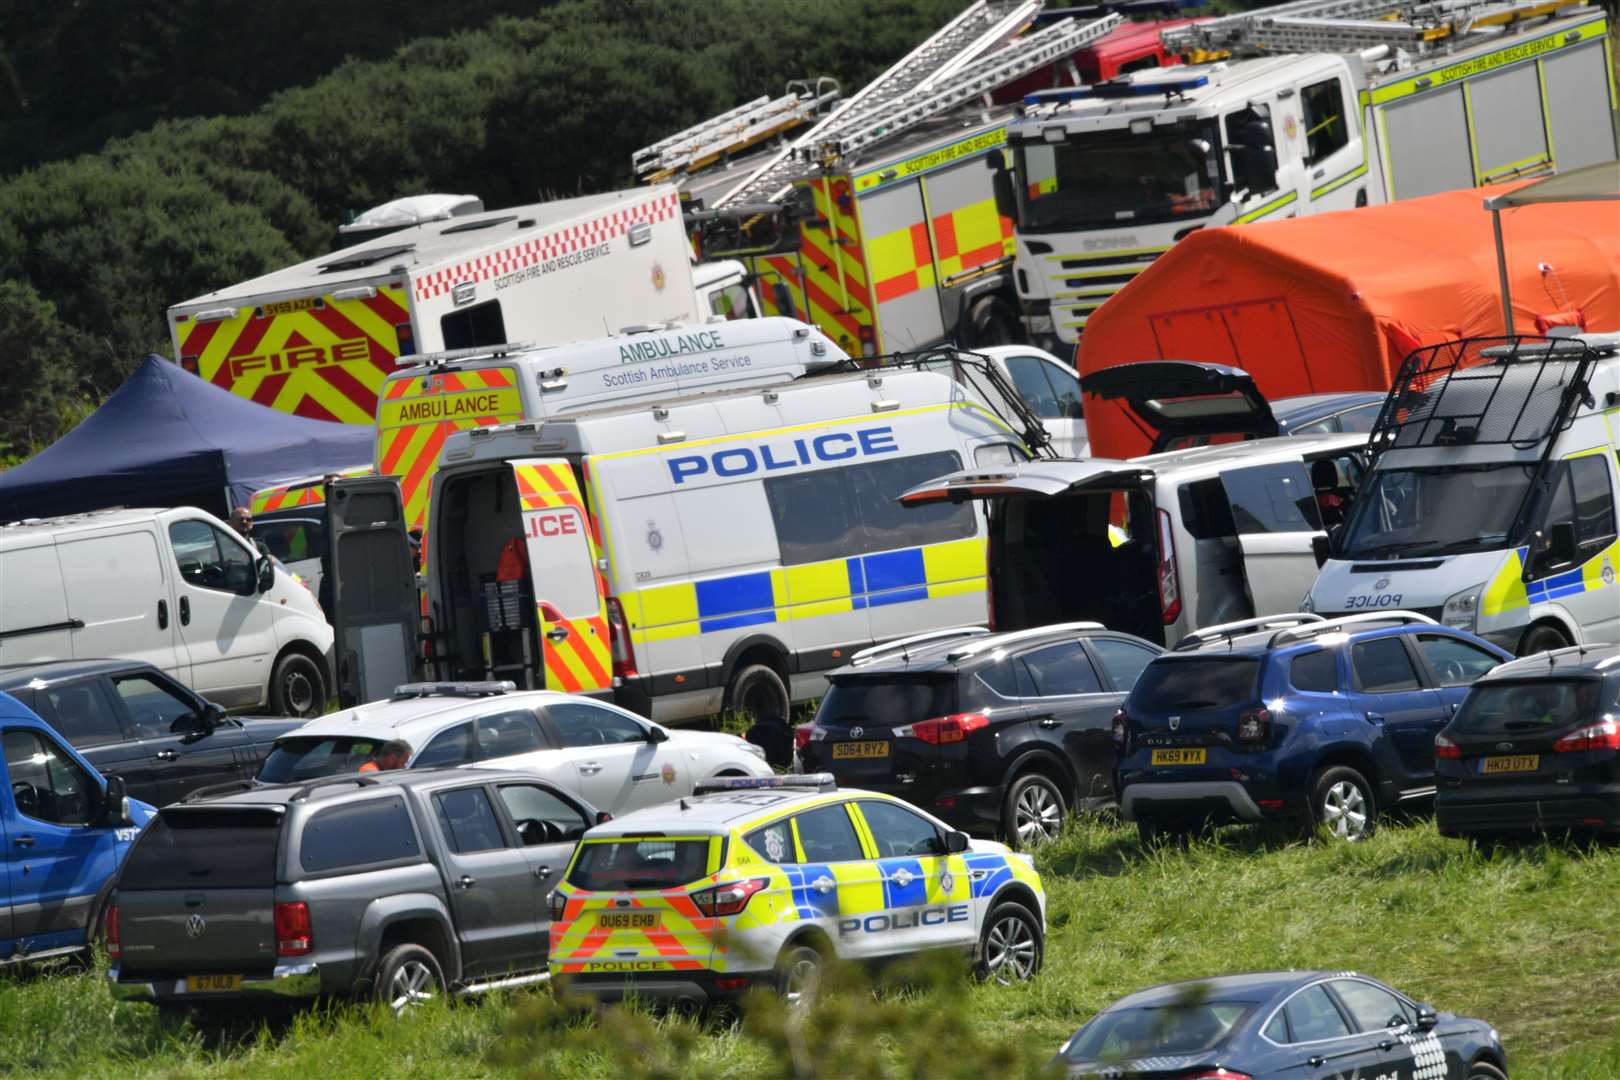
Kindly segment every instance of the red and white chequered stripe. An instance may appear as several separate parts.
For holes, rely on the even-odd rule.
[[[425,275],[414,282],[416,300],[427,300],[448,292],[458,283],[483,281],[514,272],[557,257],[609,241],[625,233],[636,223],[662,221],[679,214],[679,195],[672,192],[652,200],[614,211],[591,221],[566,227]]]

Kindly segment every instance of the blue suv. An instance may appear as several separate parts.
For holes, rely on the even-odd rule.
[[[0,693],[0,866],[0,965],[72,952],[84,948],[100,929],[114,879],[125,854],[155,808],[126,797],[120,778],[105,779],[46,723],[8,694]]]
[[[1215,626],[1189,635],[1146,667],[1113,723],[1113,734],[1119,754],[1115,783],[1124,817],[1136,821],[1143,841],[1208,823],[1294,819],[1352,841],[1372,833],[1379,808],[1430,797],[1435,791],[1434,740],[1477,678],[1512,656],[1490,643],[1415,613],[1394,611],[1348,616],[1329,621],[1312,614],[1280,615]]]

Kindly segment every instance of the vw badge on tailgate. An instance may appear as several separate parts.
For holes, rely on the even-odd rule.
[[[206,932],[207,926],[205,918],[200,914],[193,914],[187,918],[185,926],[187,937],[195,939],[200,937]]]

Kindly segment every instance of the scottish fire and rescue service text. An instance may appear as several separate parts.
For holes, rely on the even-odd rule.
[[[604,243],[588,248],[558,256],[494,279],[495,290],[499,291],[554,272],[574,267],[607,255],[610,250],[610,244]]]

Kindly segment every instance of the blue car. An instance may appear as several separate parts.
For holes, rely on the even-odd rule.
[[[1497,1032],[1485,1021],[1436,1012],[1381,983],[1359,974],[1292,971],[1228,976],[1164,985],[1129,995],[1096,1014],[1067,1041],[1052,1064],[1068,1077],[1123,1076],[1185,1080],[1260,1080],[1273,1077],[1303,1080],[1389,1077],[1414,1080],[1506,1080],[1506,1057]]]
[[[70,953],[85,948],[101,924],[115,875],[135,837],[155,812],[153,806],[127,798],[121,779],[105,779],[55,731],[10,695],[0,692],[0,781],[0,965]]]
[[[1379,809],[1434,796],[1435,786],[1434,740],[1477,678],[1512,656],[1494,645],[1417,613],[1395,611],[1354,615],[1327,621],[1313,614],[1273,616],[1212,627],[1189,635],[1146,667],[1112,724],[1118,755],[1116,784],[1123,816],[1136,822],[1144,841],[1209,823],[1295,819],[1351,841],[1371,834]]]

